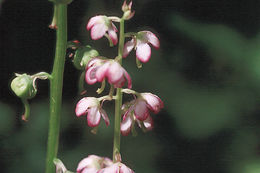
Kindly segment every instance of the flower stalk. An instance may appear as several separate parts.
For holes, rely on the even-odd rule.
[[[63,74],[64,70],[65,59],[67,42],[67,4],[58,3],[54,3],[54,7],[57,13],[57,24],[56,45],[55,56],[52,74],[52,79],[50,79],[50,115],[49,126],[48,141],[47,148],[46,165],[46,169],[45,173],[51,173],[55,172],[55,166],[53,163],[53,159],[57,157],[58,147],[59,134],[60,126],[60,121],[62,101]]]
[[[116,94],[115,105],[115,114],[114,135],[113,154],[113,162],[115,162],[122,161],[117,159],[121,158],[117,156],[120,155],[120,132],[121,115],[122,99],[122,88],[117,88]],[[124,21],[123,17],[120,21],[120,34],[118,50],[118,54],[117,59],[118,57],[118,61],[122,66],[122,60],[124,45],[125,38],[124,33]]]

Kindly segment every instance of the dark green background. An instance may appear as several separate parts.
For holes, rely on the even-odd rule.
[[[154,130],[145,134],[138,129],[138,137],[127,136],[122,138],[122,153],[123,161],[137,173],[209,173],[260,173],[260,117],[260,37],[259,33],[260,15],[260,1],[254,0],[164,0],[134,0],[133,7],[136,13],[133,19],[126,22],[126,31],[152,30],[160,39],[161,47],[158,51],[153,48],[151,60],[140,69],[135,68],[135,57],[133,52],[124,62],[127,69],[133,80],[133,88],[141,92],[151,92],[161,97],[165,104],[165,108],[157,115],[152,115],[155,122]],[[9,89],[10,80],[14,77],[14,72],[33,74],[40,71],[51,72],[55,41],[55,32],[49,29],[52,13],[52,4],[46,0],[3,0],[1,5],[0,14],[0,114],[0,172],[44,172],[45,156],[48,121],[48,81],[38,81],[38,94],[31,102],[31,116],[29,122],[25,123],[20,120],[23,109],[21,102]],[[71,171],[75,171],[78,161],[90,154],[95,154],[109,157],[112,153],[112,125],[106,128],[102,122],[97,135],[91,134],[84,118],[76,118],[74,111],[76,102],[81,98],[77,93],[77,82],[79,73],[73,66],[69,58],[67,58],[64,80],[64,103],[62,117],[59,157]],[[85,30],[85,26],[90,17],[98,14],[115,15],[121,15],[120,7],[123,1],[115,0],[75,0],[68,8],[69,40],[77,39],[96,48],[103,55],[114,57],[117,52],[116,48],[109,49],[107,40],[103,39],[96,41],[90,39],[89,32]],[[113,103],[105,103],[104,108],[108,112],[111,122],[113,119]],[[86,87],[88,96],[94,96],[97,85]]]

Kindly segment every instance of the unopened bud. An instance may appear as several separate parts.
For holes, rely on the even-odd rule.
[[[21,74],[23,75],[17,74],[17,77],[12,80],[11,84],[11,88],[15,94],[19,97],[23,99],[28,99],[32,98],[36,95],[37,91],[37,90],[34,84],[34,79],[30,76],[26,74]]]

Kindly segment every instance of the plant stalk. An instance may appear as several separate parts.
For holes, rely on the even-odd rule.
[[[113,155],[113,162],[116,162],[121,161],[120,150],[120,130],[121,116],[122,98],[122,88],[117,88],[115,103],[115,117],[114,132],[114,136]],[[125,39],[124,32],[124,19],[121,19],[120,22],[120,35],[118,51],[118,56],[119,62],[122,66],[122,59],[124,44]]]
[[[46,168],[45,173],[55,173],[55,166],[52,160],[57,157],[59,137],[60,123],[61,110],[62,102],[62,98],[63,76],[65,60],[67,41],[67,4],[62,4],[56,3],[54,5],[57,11],[57,22],[56,45],[55,56],[52,74],[52,78],[50,81],[50,112],[49,127],[48,140],[47,149],[46,164]]]

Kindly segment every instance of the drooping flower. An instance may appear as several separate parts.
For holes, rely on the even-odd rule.
[[[130,75],[127,72],[117,61],[113,60],[104,60],[99,58],[95,58],[91,60],[90,60],[87,66],[86,70],[86,74],[85,79],[87,83],[91,85],[97,82],[102,82],[106,77],[110,84],[114,85],[115,88],[122,88],[127,80],[128,84],[128,88],[130,88],[132,87],[132,83]]]
[[[92,17],[89,21],[86,27],[88,29],[86,30],[91,30],[91,37],[93,40],[97,40],[101,38],[105,35],[109,40],[110,38],[112,42],[115,46],[117,44],[118,40],[118,38],[116,32],[118,31],[116,27],[112,22],[113,21],[118,21],[118,19],[114,17],[109,17],[102,15],[97,15],[99,16]]]
[[[110,123],[109,119],[106,113],[101,107],[98,99],[94,97],[84,97],[77,103],[75,111],[76,115],[76,116],[80,117],[78,116],[86,115],[87,113],[87,122],[90,127],[96,127],[100,122],[101,116],[105,121],[106,125],[109,125]]]
[[[97,173],[134,173],[134,171],[129,168],[124,164],[120,162],[117,162],[98,171]]]
[[[80,161],[77,168],[77,173],[96,173],[100,170],[109,166],[113,165],[113,161],[110,159],[106,157],[102,157],[94,155],[89,155],[89,156]]]
[[[102,157],[94,155],[89,155],[89,156],[80,161],[77,168],[77,173],[134,173],[133,171],[124,164],[120,162],[112,163],[114,162],[110,159],[106,157]]]
[[[148,31],[141,31],[134,35],[131,40],[126,42],[124,46],[123,57],[123,58],[127,57],[127,56],[132,50],[134,47],[136,50],[136,58],[142,62],[144,63],[148,62],[151,56],[151,47],[148,45],[150,44],[157,49],[160,47],[160,43],[158,38],[152,32]]]
[[[157,96],[153,94],[149,93],[141,93],[139,97],[137,99],[130,101],[132,102],[127,103],[122,106],[122,109],[124,113],[123,115],[123,119],[121,123],[121,133],[124,135],[128,135],[131,130],[134,126],[135,122],[137,123],[139,127],[144,129],[147,130],[151,130],[153,127],[153,121],[150,115],[149,110],[156,114],[157,113],[164,107],[164,105],[161,99]]]

